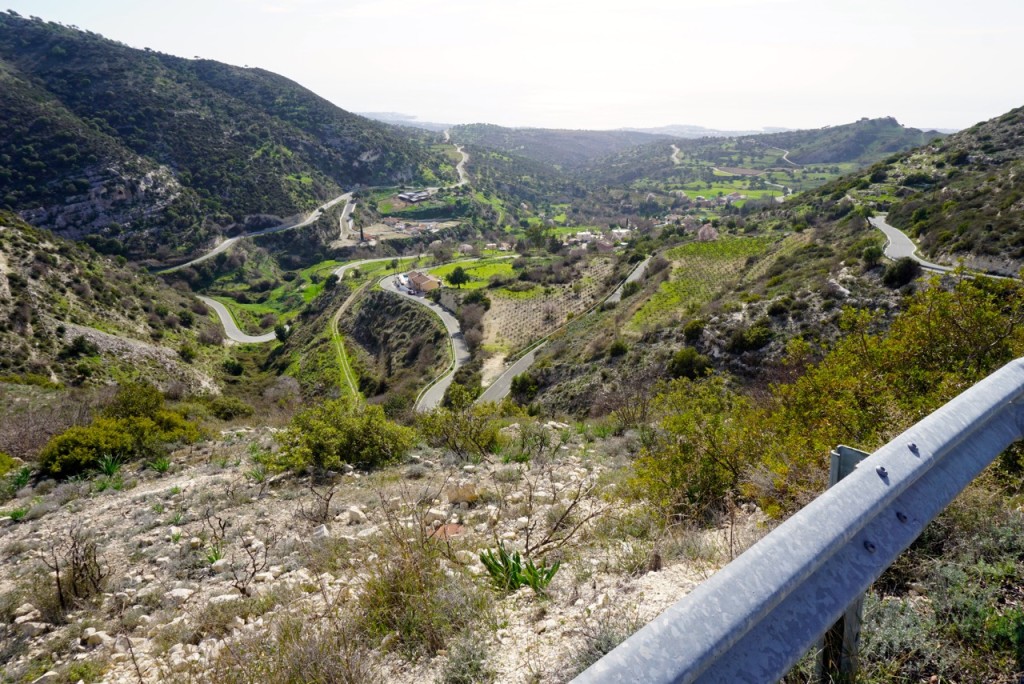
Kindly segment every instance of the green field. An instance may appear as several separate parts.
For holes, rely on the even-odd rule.
[[[512,264],[512,260],[507,258],[501,259],[487,259],[474,262],[449,264],[430,270],[431,274],[443,280],[457,267],[461,266],[473,280],[463,285],[462,289],[477,289],[485,287],[489,284],[490,276],[499,275],[511,277],[515,274]]]

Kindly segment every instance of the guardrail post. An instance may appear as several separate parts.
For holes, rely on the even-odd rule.
[[[855,681],[858,667],[858,653],[864,595],[860,594],[849,606],[843,616],[825,633],[820,644],[820,652],[817,663],[816,674],[818,684],[846,684]],[[851,447],[841,445],[831,452],[829,487],[833,486],[852,472],[862,460],[871,454]]]

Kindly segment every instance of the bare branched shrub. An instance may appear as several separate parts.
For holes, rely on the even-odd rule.
[[[236,561],[232,563],[233,586],[244,596],[249,596],[251,591],[251,585],[258,574],[266,570],[269,563],[269,549],[273,542],[267,543],[255,542],[241,546],[244,559],[240,565]]]
[[[299,517],[309,522],[316,524],[324,524],[328,522],[332,519],[331,508],[331,501],[336,493],[336,485],[331,485],[327,489],[321,490],[317,489],[312,479],[309,484],[309,489],[313,497],[313,501],[308,506],[305,504],[300,504],[297,513]]]
[[[653,405],[659,389],[659,381],[665,377],[664,365],[655,363],[638,367],[630,365],[619,372],[613,384],[602,392],[595,404],[596,413],[601,415],[611,413],[623,429],[636,428],[646,429],[653,416]]]
[[[42,561],[53,574],[55,595],[61,616],[81,604],[97,596],[103,592],[110,569],[104,565],[100,557],[97,543],[88,532],[80,528],[73,528],[66,531],[63,536],[51,543]]]
[[[377,684],[383,681],[379,659],[362,642],[352,617],[340,611],[333,611],[330,615],[320,620],[311,619],[310,615],[288,615],[275,622],[268,638],[267,634],[261,633],[226,642],[218,658],[210,663],[207,680],[221,684],[248,684],[252,682],[316,682],[344,684]]]

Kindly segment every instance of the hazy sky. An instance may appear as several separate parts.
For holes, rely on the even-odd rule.
[[[262,68],[286,75],[349,111],[400,111],[430,121],[575,128],[609,128],[679,123],[731,129],[753,129],[765,126],[810,127],[844,123],[863,117],[894,116],[902,123],[919,127],[962,128],[1024,104],[1019,67],[1024,36],[1024,1],[1015,0],[625,0],[615,3],[591,0],[0,0],[1,7],[94,31],[132,46]]]

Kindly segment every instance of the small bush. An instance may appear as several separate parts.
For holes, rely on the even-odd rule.
[[[494,681],[495,672],[486,666],[488,652],[486,642],[468,631],[462,634],[449,649],[448,658],[441,670],[437,679],[438,684],[482,684]]]
[[[683,331],[685,341],[690,344],[694,344],[699,340],[703,333],[705,325],[704,320],[696,319],[689,322],[684,326]]]
[[[587,627],[584,631],[584,643],[572,651],[569,657],[568,675],[565,681],[573,679],[615,648],[644,625],[636,616],[598,621],[596,625]]]
[[[327,620],[319,621],[307,616],[287,616],[274,622],[273,637],[269,642],[265,634],[259,633],[233,641],[230,647],[222,649],[219,656],[210,665],[210,680],[223,684],[249,684],[253,682],[327,682],[339,684],[380,684],[383,680],[379,673],[382,669],[378,660],[360,641],[360,636],[352,626],[355,621],[344,615],[331,615]]]
[[[882,278],[883,283],[888,287],[896,289],[908,284],[921,275],[922,270],[920,264],[907,256],[898,260],[886,268]]]
[[[704,376],[711,367],[711,362],[710,358],[697,352],[693,347],[684,347],[673,356],[669,366],[669,371],[673,378],[680,378],[684,377],[692,380]]]
[[[626,342],[621,339],[615,339],[609,347],[608,352],[609,357],[613,358],[622,356],[627,353],[629,348]]]
[[[14,468],[17,462],[10,456],[7,453],[0,451],[0,477],[4,476]]]
[[[377,641],[393,634],[397,636],[397,644],[407,657],[433,656],[446,647],[452,638],[472,625],[486,613],[487,599],[470,578],[458,571],[445,572],[439,547],[428,542],[392,539],[389,548],[370,570],[363,592],[358,599],[357,621],[362,630]]]
[[[224,396],[219,396],[210,400],[208,404],[211,414],[221,420],[231,420],[235,418],[242,418],[251,416],[255,409],[249,404],[242,400],[236,397]]]
[[[276,436],[282,448],[277,465],[298,470],[308,468],[323,470],[338,469],[343,463],[364,467],[376,467],[397,461],[410,450],[414,442],[414,431],[387,420],[381,406],[369,405],[347,398],[324,402],[320,405],[301,412],[294,417],[289,428]]]

